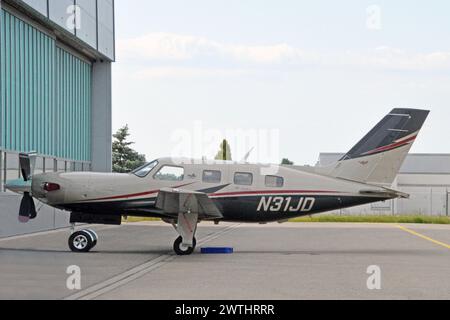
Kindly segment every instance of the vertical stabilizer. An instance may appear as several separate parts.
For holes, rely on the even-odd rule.
[[[414,109],[394,109],[339,161],[329,166],[316,168],[316,172],[334,177],[371,184],[386,186],[392,185],[405,159],[417,137],[430,111]]]

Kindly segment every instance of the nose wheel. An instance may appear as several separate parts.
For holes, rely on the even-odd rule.
[[[98,241],[98,237],[96,233],[92,230],[82,230],[73,233],[69,238],[68,243],[70,248],[72,252],[82,253],[86,253],[92,250],[96,246]]]
[[[183,245],[183,240],[181,236],[174,242],[174,250],[177,255],[181,256],[190,255],[195,251],[196,245],[196,239],[194,236],[193,240],[193,244],[194,245],[190,246]]]

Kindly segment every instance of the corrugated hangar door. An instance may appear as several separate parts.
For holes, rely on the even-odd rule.
[[[57,127],[56,143],[57,147],[57,156],[61,158],[78,160],[79,161],[91,161],[91,127],[92,83],[92,68],[91,64],[73,54],[57,45],[56,50],[56,97],[57,121],[55,122]]]
[[[0,93],[0,149],[15,152],[23,152],[36,151],[40,155],[87,162],[91,161],[91,122],[92,88],[92,66],[89,60],[83,58],[58,44],[54,37],[41,30],[2,8],[0,23],[0,74],[1,78]]]
[[[1,9],[0,43],[1,51],[1,83],[0,134],[1,138],[0,145],[3,149],[13,151],[27,151],[34,150],[41,154],[48,155],[54,154],[54,142],[55,134],[53,126],[47,125],[55,115],[54,84],[55,41],[52,37],[5,10]]]

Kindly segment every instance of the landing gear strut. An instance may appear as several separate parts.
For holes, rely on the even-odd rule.
[[[195,251],[197,240],[196,242],[195,234],[197,229],[198,219],[198,214],[194,214],[190,212],[186,213],[180,213],[178,217],[178,223],[174,226],[176,230],[180,235],[174,243],[173,247],[176,254],[180,256],[191,255]]]
[[[86,253],[90,251],[97,245],[98,239],[98,235],[92,230],[83,230],[72,233],[68,241],[69,247],[72,252],[82,253]]]

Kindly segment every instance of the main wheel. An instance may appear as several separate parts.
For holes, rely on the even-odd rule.
[[[174,246],[174,250],[177,255],[182,256],[186,255],[190,255],[194,252],[196,245],[196,240],[194,237],[193,242],[193,246],[191,247],[187,247],[182,244],[183,241],[181,236],[175,241]]]
[[[91,229],[87,229],[82,231],[88,232],[91,236],[93,240],[93,241],[92,245],[91,250],[97,245],[98,241],[98,236],[96,232]]]
[[[70,248],[72,252],[83,253],[89,252],[94,246],[94,240],[92,236],[88,231],[82,230],[83,231],[78,231],[73,233],[70,237],[68,243]]]

